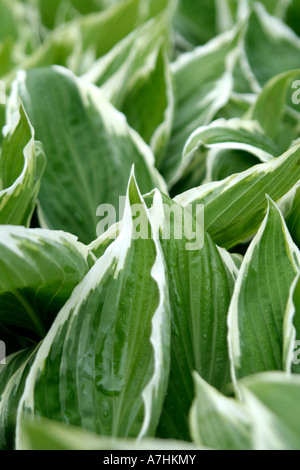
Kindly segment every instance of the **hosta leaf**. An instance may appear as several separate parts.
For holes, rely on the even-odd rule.
[[[244,118],[251,105],[253,105],[257,98],[257,94],[251,93],[250,92],[246,93],[238,92],[234,91],[230,99],[226,105],[221,109],[217,115],[219,118],[223,118],[229,120],[235,118]]]
[[[251,416],[252,432],[252,450],[295,450],[297,447],[297,442],[294,436],[292,436],[288,428],[286,428],[277,416],[270,411],[257,397],[248,390],[244,388],[243,391],[243,399],[248,411]]]
[[[252,13],[249,20],[248,28],[245,39],[245,50],[248,62],[256,80],[258,88],[264,85],[273,77],[287,71],[299,68],[300,39],[293,31],[280,20],[270,15],[260,3],[256,2],[254,4]]]
[[[146,450],[177,450],[185,451],[200,450],[200,448],[194,444],[186,442],[168,440],[150,439],[145,439],[138,441],[131,439],[120,439],[104,437],[100,437],[73,426],[69,426],[56,422],[45,419],[37,419],[33,420],[29,420],[22,425],[22,431],[24,435],[24,446],[22,450],[126,450],[130,451],[135,450],[139,451]],[[158,462],[158,455],[156,459]]]
[[[235,287],[229,311],[229,345],[232,364],[232,375],[233,379],[269,370],[280,370],[284,368],[282,356],[283,352],[283,336],[284,316],[290,288],[300,266],[300,253],[290,237],[283,218],[276,205],[269,199],[269,207],[267,215],[256,236],[253,240],[244,258]]]
[[[241,33],[240,25],[231,31],[217,37],[204,46],[197,48],[192,52],[181,55],[172,66],[174,76],[176,100],[176,109],[171,140],[167,150],[167,154],[162,166],[162,172],[170,186],[178,180],[176,173],[180,164],[183,149],[187,139],[194,130],[211,122],[217,113],[229,100],[233,86],[232,70],[239,47],[239,40]]]
[[[11,4],[8,0],[1,0],[0,5],[0,15],[1,19],[0,38],[1,43],[5,39],[9,37],[16,39],[18,36],[17,22],[16,21],[14,11]]]
[[[268,372],[249,377],[239,382],[239,387],[242,393],[242,402],[226,397],[210,386],[195,373],[196,396],[190,414],[190,427],[195,442],[199,445],[206,444],[222,450],[271,450],[288,449],[293,450],[298,449],[300,444],[299,433],[299,421],[297,399],[298,401],[300,381],[296,377],[289,377],[282,373],[272,373]]]
[[[201,148],[194,153],[193,158],[190,163],[184,171],[180,171],[181,177],[179,181],[171,188],[170,193],[173,196],[180,194],[198,186],[202,184],[206,181],[207,169],[207,161],[209,157],[209,152],[205,148]],[[179,174],[179,172],[176,173]]]
[[[74,8],[70,8],[71,0],[53,0],[50,2],[46,2],[43,0],[35,0],[36,5],[38,9],[41,21],[48,29],[53,29],[62,23],[67,21],[71,18],[76,17],[76,9],[74,12]],[[84,4],[90,4],[89,0]]]
[[[117,223],[110,226],[107,231],[106,231],[102,234],[88,246],[89,249],[94,256],[98,259],[104,254],[106,250],[111,244],[117,238],[120,233],[122,225],[122,219],[121,221]]]
[[[169,386],[161,419],[159,432],[162,437],[174,437],[188,440],[189,436],[187,419],[194,393],[192,373],[195,369],[205,380],[222,390],[230,380],[228,351],[227,346],[227,312],[238,270],[226,250],[219,250],[206,233],[203,234],[203,219],[195,215],[194,230],[198,232],[198,238],[193,244],[187,233],[188,215],[186,207],[184,214],[181,206],[155,192],[152,217],[158,219],[162,231],[161,242],[167,268],[172,319],[171,356],[171,368]],[[174,213],[174,219],[170,218],[170,213]],[[182,234],[179,233],[178,227],[182,228]]]
[[[69,22],[62,25],[51,33],[34,53],[25,58],[19,66],[4,78],[8,85],[15,77],[16,73],[20,68],[26,70],[35,67],[39,67],[53,65],[60,65],[68,67],[76,74],[83,74],[89,69],[96,59],[102,56],[108,52],[120,41],[139,25],[148,19],[158,14],[169,4],[169,0],[163,0],[158,3],[157,0],[148,1],[142,0],[124,0],[113,5],[105,11],[96,12],[85,16],[80,16]]]
[[[34,131],[22,106],[19,107],[19,114],[15,114],[11,122],[6,128],[6,135],[2,144],[2,149],[0,157],[0,224],[23,225],[28,226],[35,207],[41,181],[45,166],[45,157],[40,147],[35,143],[34,136]]]
[[[3,43],[0,43],[0,76],[4,75],[9,72],[9,71],[13,66],[14,65],[13,60],[13,52],[14,42],[12,38],[8,38],[5,40],[1,42]],[[2,99],[0,99],[0,104],[2,104]],[[1,95],[2,95],[2,90],[0,91]]]
[[[287,12],[287,10],[290,4],[293,0],[262,0],[261,2],[265,7],[269,13],[281,19],[284,19]],[[257,0],[251,0],[253,3]]]
[[[1,361],[0,368],[1,379],[0,384],[0,397],[4,392],[5,388],[7,384],[11,378],[15,373],[21,367],[25,360],[29,357],[31,353],[30,349],[25,349],[19,352],[6,356],[4,365]]]
[[[85,0],[83,3],[82,0],[51,0],[51,2],[46,2],[43,0],[33,0],[33,3],[37,5],[43,24],[52,30],[63,22],[66,22],[81,15],[87,15],[94,12],[99,12],[119,3],[121,3],[125,0]]]
[[[170,31],[170,19],[172,12],[168,11],[147,22],[135,30],[114,47],[110,52],[96,62],[84,76],[85,79],[100,86],[105,95],[112,103],[125,114],[130,125],[137,130],[146,142],[150,144],[156,156],[161,158],[171,131],[174,108],[173,88],[170,69],[164,46],[167,41]]]
[[[108,436],[132,437],[153,435],[158,422],[166,390],[169,371],[170,348],[170,318],[163,258],[156,240],[145,236],[152,232],[146,207],[143,203],[133,176],[130,177],[122,231],[116,241],[112,243],[74,292],[57,317],[39,351],[30,372],[20,406],[20,418],[28,412],[82,427],[87,430]],[[137,204],[143,221],[143,238],[138,238],[138,222],[134,217],[134,204]],[[22,447],[22,433],[19,427],[17,444]]]
[[[236,150],[241,150],[249,153],[255,156],[262,162],[266,162],[280,155],[280,151],[276,146],[272,140],[267,137],[257,122],[238,118],[234,118],[229,120],[219,119],[206,126],[201,127],[195,130],[188,139],[183,150],[182,161],[177,173],[181,174],[185,170],[193,159],[194,155],[202,149],[214,149],[223,150],[227,149]]]
[[[284,330],[284,338],[283,361],[285,370],[289,372],[300,373],[300,298],[300,273],[298,273],[290,289],[289,297],[285,313]]]
[[[182,205],[193,204],[205,204],[205,228],[215,242],[226,248],[230,248],[248,239],[255,234],[266,212],[267,206],[266,193],[277,203],[286,193],[290,191],[300,178],[300,167],[299,163],[300,153],[300,146],[295,146],[283,155],[269,162],[257,165],[237,175],[233,175],[220,182],[209,183],[198,188],[193,189],[176,197],[174,201]]]
[[[300,249],[300,216],[299,218],[300,210],[300,185],[297,189],[293,199],[292,207],[290,212],[287,217],[286,221],[290,232],[295,242],[298,246]]]
[[[208,152],[206,163],[206,169],[205,178],[204,182],[213,182],[220,181],[234,174],[243,172],[258,164],[258,159],[253,155],[249,153],[244,151],[234,150],[216,150],[218,149]]]
[[[296,450],[300,450],[300,414],[299,405],[300,383],[300,377],[296,376],[287,376],[282,373],[272,373],[270,372],[246,378],[241,381],[241,389],[247,405],[250,410],[253,414],[253,420],[259,421],[256,425],[254,437],[254,447],[257,449],[266,448],[276,450],[283,449]],[[266,424],[266,417],[262,412],[262,404],[269,415],[269,431],[261,434],[261,430]],[[249,391],[261,404],[260,408],[253,400],[249,399]],[[252,407],[249,407],[250,400]]]
[[[285,17],[288,7],[292,0],[260,0],[260,2],[270,14],[281,19]],[[224,3],[227,3],[228,7],[227,7],[231,13],[233,17],[239,17],[241,13],[239,10],[239,7],[244,15],[243,9],[247,6],[253,7],[257,1],[255,0],[225,0]],[[219,3],[222,3],[221,0],[219,0]]]
[[[36,33],[36,19],[34,14],[23,1],[16,0],[13,4],[8,0],[0,0],[0,41],[1,45],[9,45],[9,60],[12,65],[17,65],[20,59],[23,58],[26,53],[30,53],[34,47],[36,47],[38,43],[38,36]],[[30,24],[28,19],[30,15]]]
[[[129,123],[143,138],[151,147],[156,157],[156,166],[160,168],[160,163],[164,156],[165,149],[169,139],[173,122],[174,106],[173,88],[168,60],[165,52],[162,48],[158,54],[153,68],[147,77],[142,77],[135,85],[134,89],[129,93],[125,100],[121,109],[127,117]]]
[[[38,7],[42,22],[48,28],[53,29],[63,22],[69,21],[71,19],[75,18],[81,14],[85,15],[94,12],[99,11],[117,2],[119,0],[86,0],[84,3],[80,0],[51,0],[51,2],[46,2],[43,0],[34,0]]]
[[[184,149],[183,158],[187,158],[189,154],[195,152],[199,147],[204,146],[209,148],[230,149],[244,150],[258,157],[263,162],[271,160],[276,156],[279,156],[278,150],[272,140],[265,135],[257,122],[238,118],[229,120],[220,119],[205,127],[201,127],[194,132],[189,138]]]
[[[22,227],[2,226],[0,228],[0,325],[15,335],[22,334],[33,339],[43,338],[50,327],[57,313],[68,299],[76,285],[81,281],[88,271],[90,266],[93,261],[87,248],[77,241],[76,237],[66,233],[37,229],[26,229]]]
[[[287,93],[290,88],[291,91],[292,80],[300,76],[300,69],[292,71],[286,72],[275,77],[268,82],[263,89],[256,102],[247,115],[247,117],[258,121],[265,132],[271,139],[275,139],[277,135],[287,102]],[[291,100],[289,104],[293,103]]]
[[[210,0],[202,0],[202,2],[198,2],[193,0],[180,0],[179,3],[174,22],[174,26],[179,37],[177,40],[178,42],[178,46],[186,46],[190,47],[205,43],[214,37],[217,33],[216,28],[217,27],[215,2]]]
[[[290,3],[287,13],[286,17],[286,21],[287,23],[298,35],[299,37],[300,31],[300,22],[299,24],[300,16],[300,6],[298,1],[296,0],[291,0]]]
[[[65,69],[59,68],[46,68],[33,70],[20,75],[14,86],[14,91],[11,101],[14,107],[14,94],[20,94],[23,98],[26,109],[35,127],[37,138],[43,142],[47,156],[47,165],[39,197],[41,221],[43,225],[53,229],[60,229],[76,234],[82,242],[88,243],[96,238],[97,208],[100,204],[113,204],[117,209],[120,195],[124,195],[131,166],[134,162],[139,183],[144,193],[156,186],[164,188],[164,183],[153,166],[154,160],[153,154],[137,133],[128,126],[124,116],[109,103],[98,88],[78,79]]]
[[[31,348],[19,352],[5,359],[7,363],[0,373],[1,392],[0,399],[0,449],[5,450],[14,448],[15,442],[15,432],[16,418],[18,405],[24,389],[26,379],[37,351],[37,348]]]
[[[190,427],[193,440],[199,445],[203,445],[221,450],[244,450],[251,449],[251,420],[245,408],[242,404],[231,398],[226,397],[207,383],[195,372],[194,377],[196,394],[190,414]]]
[[[112,103],[117,107],[121,109],[124,101],[130,91],[134,90],[135,83],[138,79],[147,78],[150,73],[155,67],[155,63],[158,51],[162,44],[167,42],[170,31],[169,21],[171,13],[165,13],[151,19],[137,28],[120,42],[116,44],[114,48],[105,55],[96,61],[87,73],[82,77],[102,88],[103,92]],[[119,86],[122,82],[122,87]]]

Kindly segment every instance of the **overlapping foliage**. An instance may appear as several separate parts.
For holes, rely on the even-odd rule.
[[[300,0],[86,0],[0,0],[0,225],[0,339],[6,346],[7,359],[0,357],[0,449],[300,449],[300,111]],[[190,249],[191,239],[175,213],[186,213],[199,243]],[[137,236],[137,205],[147,236]],[[99,234],[99,220],[108,230]],[[200,206],[203,210],[199,226],[197,215]],[[114,220],[104,217],[113,209]],[[166,220],[173,210],[166,235]]]

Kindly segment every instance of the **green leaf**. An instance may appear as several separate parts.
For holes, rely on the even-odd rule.
[[[97,209],[100,204],[111,204],[118,209],[120,196],[125,194],[130,168],[134,162],[138,181],[144,193],[155,187],[165,188],[164,183],[154,167],[154,157],[152,152],[135,131],[128,126],[124,116],[116,110],[105,98],[99,89],[77,78],[64,68],[46,68],[33,70],[20,75],[14,86],[14,90],[11,100],[13,107],[16,94],[20,94],[35,128],[37,138],[43,142],[47,158],[47,166],[44,176],[39,197],[40,221],[44,227],[72,232],[84,243],[88,243],[96,238]]]
[[[194,444],[185,442],[168,440],[150,439],[145,439],[138,441],[131,439],[120,439],[104,437],[100,437],[82,430],[82,429],[45,419],[36,419],[27,421],[22,424],[22,431],[24,434],[24,444],[23,448],[17,450],[128,450],[132,451],[135,450],[139,451],[146,450],[172,450],[191,451],[200,450],[200,448]],[[105,456],[102,461],[105,463]]]
[[[18,35],[17,23],[12,5],[8,0],[1,0],[0,5],[0,15],[1,21],[0,26],[1,24],[0,31],[0,40],[1,42],[8,37],[16,39]]]
[[[298,181],[300,177],[300,167],[299,163],[300,153],[300,146],[295,146],[280,157],[276,158],[269,162],[257,165],[242,173],[231,176],[222,181],[207,184],[191,190],[176,197],[174,201],[184,206],[188,204],[205,204],[205,229],[216,243],[228,249],[248,239],[256,233],[265,215],[267,208],[267,201],[264,195],[268,194],[277,203]]]
[[[198,129],[190,136],[185,146],[183,154],[183,159],[187,158],[189,154],[194,152],[202,146],[209,148],[226,149],[226,148],[246,151],[254,155],[264,163],[279,155],[278,150],[272,140],[266,136],[256,121],[235,118],[227,121],[223,119],[215,121],[209,125]]]
[[[206,174],[205,178],[204,183],[211,182],[220,181],[232,175],[243,172],[258,164],[257,157],[247,152],[236,150],[216,150],[218,149],[208,152],[206,163]]]
[[[43,338],[50,327],[57,313],[68,299],[76,285],[80,282],[87,273],[93,261],[88,249],[77,241],[76,237],[67,233],[36,229],[26,229],[22,227],[7,226],[1,225],[0,230],[0,267],[1,271],[0,284],[0,324],[13,334],[28,336],[34,340]]]
[[[291,88],[292,80],[300,76],[300,69],[287,72],[273,78],[267,83],[258,97],[256,102],[247,114],[247,117],[258,121],[265,132],[271,139],[275,139],[278,133],[281,121],[283,117],[285,108],[287,103],[287,93]]]
[[[120,41],[129,34],[138,26],[148,19],[158,14],[168,6],[170,0],[166,0],[160,1],[160,5],[157,8],[157,1],[151,0],[150,4],[144,0],[125,0],[114,4],[106,10],[97,12],[84,16],[80,16],[72,21],[62,24],[47,36],[43,43],[29,55],[13,70],[5,77],[5,81],[9,84],[13,81],[17,73],[20,69],[25,70],[35,67],[39,67],[53,65],[61,65],[67,67],[76,74],[84,74],[92,65],[96,59],[106,54]]]
[[[35,0],[36,6],[38,10],[42,24],[48,28],[53,29],[63,22],[70,20],[70,17],[77,16],[73,9],[70,8],[71,2],[73,0],[51,0],[51,2],[46,2],[43,0]],[[92,3],[88,1],[84,3]]]
[[[166,147],[170,137],[173,122],[174,106],[173,88],[170,70],[167,57],[165,52],[162,48],[158,54],[153,68],[149,74],[145,77],[141,77],[126,98],[121,109],[127,117],[129,123],[143,138],[151,147],[156,157],[156,166],[159,168],[161,160],[163,159]]]
[[[108,99],[117,107],[121,109],[124,101],[129,93],[134,90],[137,81],[147,77],[155,67],[158,52],[163,44],[167,45],[170,33],[170,18],[173,12],[168,10],[156,17],[149,20],[138,27],[122,40],[115,45],[108,53],[96,61],[83,77],[87,80],[101,87]]]
[[[36,12],[33,8],[22,1],[16,0],[13,3],[8,0],[0,0],[0,56],[1,60],[0,71],[0,76],[8,73],[13,67],[17,67],[24,58],[39,46],[40,42],[39,33],[38,16]]]
[[[284,340],[283,357],[284,367],[287,372],[300,373],[300,333],[300,273],[298,273],[290,289],[289,297],[286,309],[284,323]]]
[[[157,158],[162,157],[170,135],[172,124],[174,108],[173,86],[169,64],[165,49],[170,33],[170,19],[172,14],[170,7],[167,11],[148,21],[134,31],[120,42],[107,54],[98,60],[82,78],[99,86],[111,103],[125,114],[129,123],[143,138],[152,148]]]
[[[203,149],[210,149],[223,150],[227,149],[236,150],[241,150],[249,153],[255,156],[262,162],[266,162],[280,155],[280,151],[271,139],[269,139],[257,122],[238,118],[234,118],[229,120],[219,119],[206,126],[201,127],[195,130],[188,139],[183,150],[182,160],[178,172],[179,176],[187,168],[194,157],[195,153]]]
[[[0,449],[5,450],[14,448],[15,442],[15,434],[16,418],[18,405],[24,389],[27,376],[37,351],[37,348],[31,348],[19,352],[7,358],[5,367],[0,372],[1,393],[0,398]]]
[[[217,117],[229,120],[235,118],[244,118],[251,105],[255,102],[257,98],[256,94],[250,92],[250,90],[247,90],[247,94],[245,93],[234,91],[230,99],[225,106],[221,109],[217,115]]]
[[[293,239],[300,249],[300,221],[299,217],[300,209],[300,185],[297,189],[296,187],[296,192],[293,198],[292,208],[287,217],[286,222]]]
[[[105,436],[142,437],[154,434],[159,418],[166,390],[169,372],[170,350],[170,315],[163,257],[156,239],[148,236],[152,230],[147,211],[132,175],[129,183],[122,229],[118,238],[110,246],[74,291],[70,299],[61,310],[44,341],[30,371],[20,407],[19,418],[30,413],[79,426],[85,429]],[[19,426],[18,435],[18,447],[22,446],[22,432]],[[143,229],[139,237],[139,222]],[[134,211],[138,207],[139,215]]]
[[[299,405],[300,383],[300,377],[296,376],[286,376],[286,374],[270,372],[243,379],[240,385],[247,406],[252,414],[252,419],[256,424],[254,431],[254,449],[258,449],[278,450],[282,449],[287,450],[300,450],[300,412]],[[254,401],[249,392],[257,399]]]
[[[289,26],[296,32],[299,37],[300,33],[300,6],[297,0],[291,0],[290,3],[287,13],[286,17],[286,21]]]
[[[219,250],[204,230],[201,212],[189,215],[194,218],[194,229],[197,234],[195,242],[191,244],[192,238],[187,232],[189,221],[187,207],[184,212],[182,207],[156,192],[152,215],[154,219],[158,219],[162,233],[161,242],[168,274],[169,290],[172,319],[171,354],[171,368],[169,386],[160,423],[159,436],[177,438],[187,440],[189,436],[187,418],[194,394],[192,373],[195,369],[204,379],[222,391],[230,380],[230,372],[227,342],[227,313],[238,270],[226,250]]]
[[[283,373],[268,372],[245,378],[238,382],[242,397],[242,402],[226,397],[209,385],[195,373],[196,396],[190,414],[190,426],[194,441],[199,445],[204,445],[223,450],[282,450],[287,449],[294,450],[299,449],[300,444],[298,403],[300,382],[298,377],[290,377]]]
[[[190,414],[190,428],[193,439],[196,444],[210,447],[221,450],[247,450],[251,449],[251,420],[243,404],[231,398],[227,398],[218,391],[208,384],[196,373],[194,373],[195,389],[196,394]]]
[[[238,378],[264,371],[283,369],[283,331],[285,311],[289,295],[289,291],[300,265],[300,254],[290,236],[281,213],[275,204],[269,199],[269,206],[267,215],[245,256],[239,273],[228,314],[229,336],[229,345],[232,364],[232,377],[234,382]]]
[[[117,223],[110,226],[107,231],[106,231],[95,240],[88,246],[90,252],[98,259],[104,254],[106,250],[113,242],[117,238],[120,233],[120,232],[122,225],[122,219],[121,221]]]
[[[280,20],[270,15],[265,9],[261,3],[255,2],[252,10],[245,39],[245,51],[248,63],[253,74],[253,78],[255,82],[255,87],[254,91],[257,91],[275,76],[285,72],[299,68],[300,39],[291,29]]]
[[[29,226],[36,202],[40,187],[41,180],[45,166],[45,157],[40,147],[35,143],[34,136],[34,131],[21,104],[18,112],[13,116],[6,128],[6,135],[3,142],[0,160],[0,224],[22,225]]]
[[[14,42],[12,38],[7,38],[0,43],[0,76],[4,75],[9,72],[9,71],[13,66],[14,65],[13,60],[13,52]],[[0,100],[0,101],[2,105],[2,100]]]
[[[181,55],[172,66],[172,71],[174,75],[176,102],[176,108],[171,139],[167,151],[166,157],[162,165],[162,173],[171,187],[178,179],[176,173],[181,162],[182,152],[187,139],[194,130],[201,126],[209,124],[218,112],[229,100],[233,86],[232,70],[239,48],[239,41],[242,29],[240,25],[234,29],[217,37],[204,46],[197,48],[192,52]]]
[[[174,26],[179,36],[177,40],[180,45],[191,47],[206,43],[208,41],[214,37],[217,33],[216,28],[216,12],[215,3],[210,0],[203,0],[199,2],[192,0],[180,0],[179,3],[174,22]]]
[[[114,24],[108,23],[106,19],[102,28],[98,26],[97,22],[92,17],[88,23],[88,17],[85,17],[82,24],[83,46],[86,50],[88,45],[93,44],[94,48],[96,46],[96,58],[101,57],[109,51],[139,25],[143,23],[147,20],[158,15],[162,12],[169,16],[169,10],[173,10],[174,0],[152,1],[140,0],[126,4],[126,2],[121,2],[108,11],[118,10],[117,15],[115,15]],[[162,32],[162,37],[168,36],[169,28],[166,24],[164,35]],[[107,16],[107,11],[103,16]],[[113,29],[114,34],[110,34]]]
[[[53,29],[62,23],[79,16],[79,14],[86,15],[93,12],[100,11],[107,7],[117,2],[119,0],[86,0],[84,3],[80,0],[52,0],[49,2],[42,0],[34,0],[37,5],[43,24],[49,29]]]
[[[291,0],[260,0],[260,2],[270,14],[281,19],[284,19],[287,9]],[[246,3],[251,7],[257,3],[256,0],[247,0],[243,3]],[[236,11],[239,3],[239,0],[230,0],[231,4],[236,6],[236,7],[234,11]]]

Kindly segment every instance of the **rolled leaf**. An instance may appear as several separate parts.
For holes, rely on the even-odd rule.
[[[204,204],[205,229],[216,243],[228,249],[252,237],[257,231],[265,215],[267,208],[267,201],[265,195],[268,194],[276,203],[292,189],[300,177],[300,146],[296,145],[280,157],[266,163],[257,165],[237,175],[233,175],[222,181],[210,183],[188,191],[174,198],[175,202],[183,205],[192,204]]]
[[[34,209],[36,204],[42,177],[45,167],[45,157],[41,148],[36,144],[34,131],[24,110],[21,104],[18,110],[5,129],[6,133],[2,146],[0,158],[0,223],[5,224],[29,226]]]
[[[204,46],[200,46],[193,51],[182,55],[172,64],[172,71],[174,75],[176,102],[176,107],[171,138],[165,158],[162,164],[161,171],[170,187],[177,182],[180,176],[178,172],[184,146],[188,138],[194,130],[211,122],[217,113],[229,100],[233,86],[232,69],[239,50],[239,41],[242,27],[239,25],[231,31],[217,37]]]
[[[267,215],[255,238],[248,249],[239,272],[228,314],[229,336],[229,345],[232,364],[232,376],[233,380],[260,372],[272,370],[283,370],[283,348],[284,341],[283,332],[285,312],[291,286],[300,266],[300,254],[289,234],[282,215],[275,204],[269,199],[269,207]]]
[[[7,358],[5,367],[0,372],[1,391],[0,398],[0,450],[11,450],[15,448],[15,430],[18,405],[24,389],[27,376],[37,351],[38,347],[33,347],[19,352]]]
[[[32,336],[32,340],[38,340],[43,338],[50,327],[56,315],[64,304],[69,298],[73,290],[86,274],[94,261],[87,248],[77,241],[76,237],[66,233],[39,229],[26,229],[22,227],[0,226],[0,325],[10,332],[15,335]]]

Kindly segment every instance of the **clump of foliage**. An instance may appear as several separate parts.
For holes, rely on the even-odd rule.
[[[300,449],[300,153],[300,0],[84,0],[0,0],[0,256],[0,345],[6,348],[6,360],[0,356],[0,449]],[[201,247],[187,250],[188,236],[174,215],[167,236],[163,236],[168,212],[175,208],[189,214],[192,225],[201,232]],[[135,238],[136,204],[150,236]],[[204,206],[204,227],[197,225],[197,209]],[[108,220],[105,209],[115,208],[115,221]],[[119,196],[125,196],[125,209],[119,213]],[[108,230],[98,234],[99,222]]]

